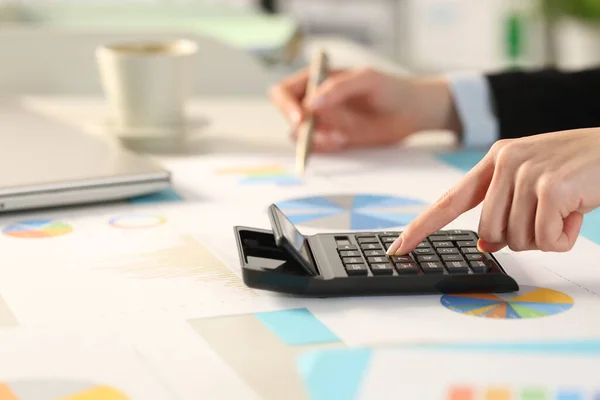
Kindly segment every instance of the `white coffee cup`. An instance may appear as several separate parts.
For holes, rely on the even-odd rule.
[[[98,47],[96,54],[101,80],[110,110],[112,127],[119,135],[127,137],[159,137],[180,135],[185,131],[186,121],[186,103],[192,91],[193,81],[193,59],[197,52],[197,44],[190,40],[183,39],[174,41],[156,42],[135,42],[111,44]]]

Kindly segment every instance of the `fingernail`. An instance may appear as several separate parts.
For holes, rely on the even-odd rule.
[[[387,251],[386,255],[387,254],[389,256],[394,255],[401,246],[403,238],[401,237],[403,236],[399,236],[392,244]]]
[[[480,238],[477,242],[477,246],[476,246],[479,252],[485,252],[481,247],[482,240],[481,242]]]
[[[319,108],[323,106],[324,104],[324,98],[322,97],[317,97],[313,99],[312,99],[309,104],[309,107],[314,110]]]

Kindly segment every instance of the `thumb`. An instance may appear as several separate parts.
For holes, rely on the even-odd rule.
[[[371,92],[379,86],[378,84],[382,78],[381,74],[369,68],[347,71],[327,79],[322,83],[312,96],[305,98],[305,105],[309,110],[314,111],[328,107],[337,106],[354,97]]]

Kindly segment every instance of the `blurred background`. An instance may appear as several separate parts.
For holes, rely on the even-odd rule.
[[[0,68],[0,82],[4,68],[6,81],[11,59],[29,53],[32,58],[52,35],[80,37],[90,33],[139,32],[183,32],[208,36],[251,55],[280,76],[305,64],[306,53],[301,51],[303,45],[315,38],[338,38],[364,47],[416,74],[478,69],[487,71],[511,68],[532,68],[550,66],[573,69],[589,67],[600,62],[600,0],[239,0],[0,0]],[[60,55],[76,80],[77,68],[69,60],[69,51],[76,52],[76,48],[60,46]],[[24,74],[22,58],[16,68]],[[20,79],[12,71],[9,80]],[[56,51],[45,58],[59,56]],[[28,80],[35,70],[29,71]]]

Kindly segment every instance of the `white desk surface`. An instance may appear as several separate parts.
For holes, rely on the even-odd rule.
[[[190,124],[189,141],[185,151],[169,156],[178,155],[188,157],[206,154],[225,153],[271,153],[294,152],[294,144],[289,140],[290,126],[286,120],[266,97],[260,98],[195,98],[190,101],[188,110]],[[81,128],[87,133],[114,140],[114,135],[106,124],[107,112],[104,99],[95,97],[30,97],[22,98],[23,103],[27,108]],[[420,132],[404,142],[402,146],[446,147],[455,145],[455,140],[448,132]]]

